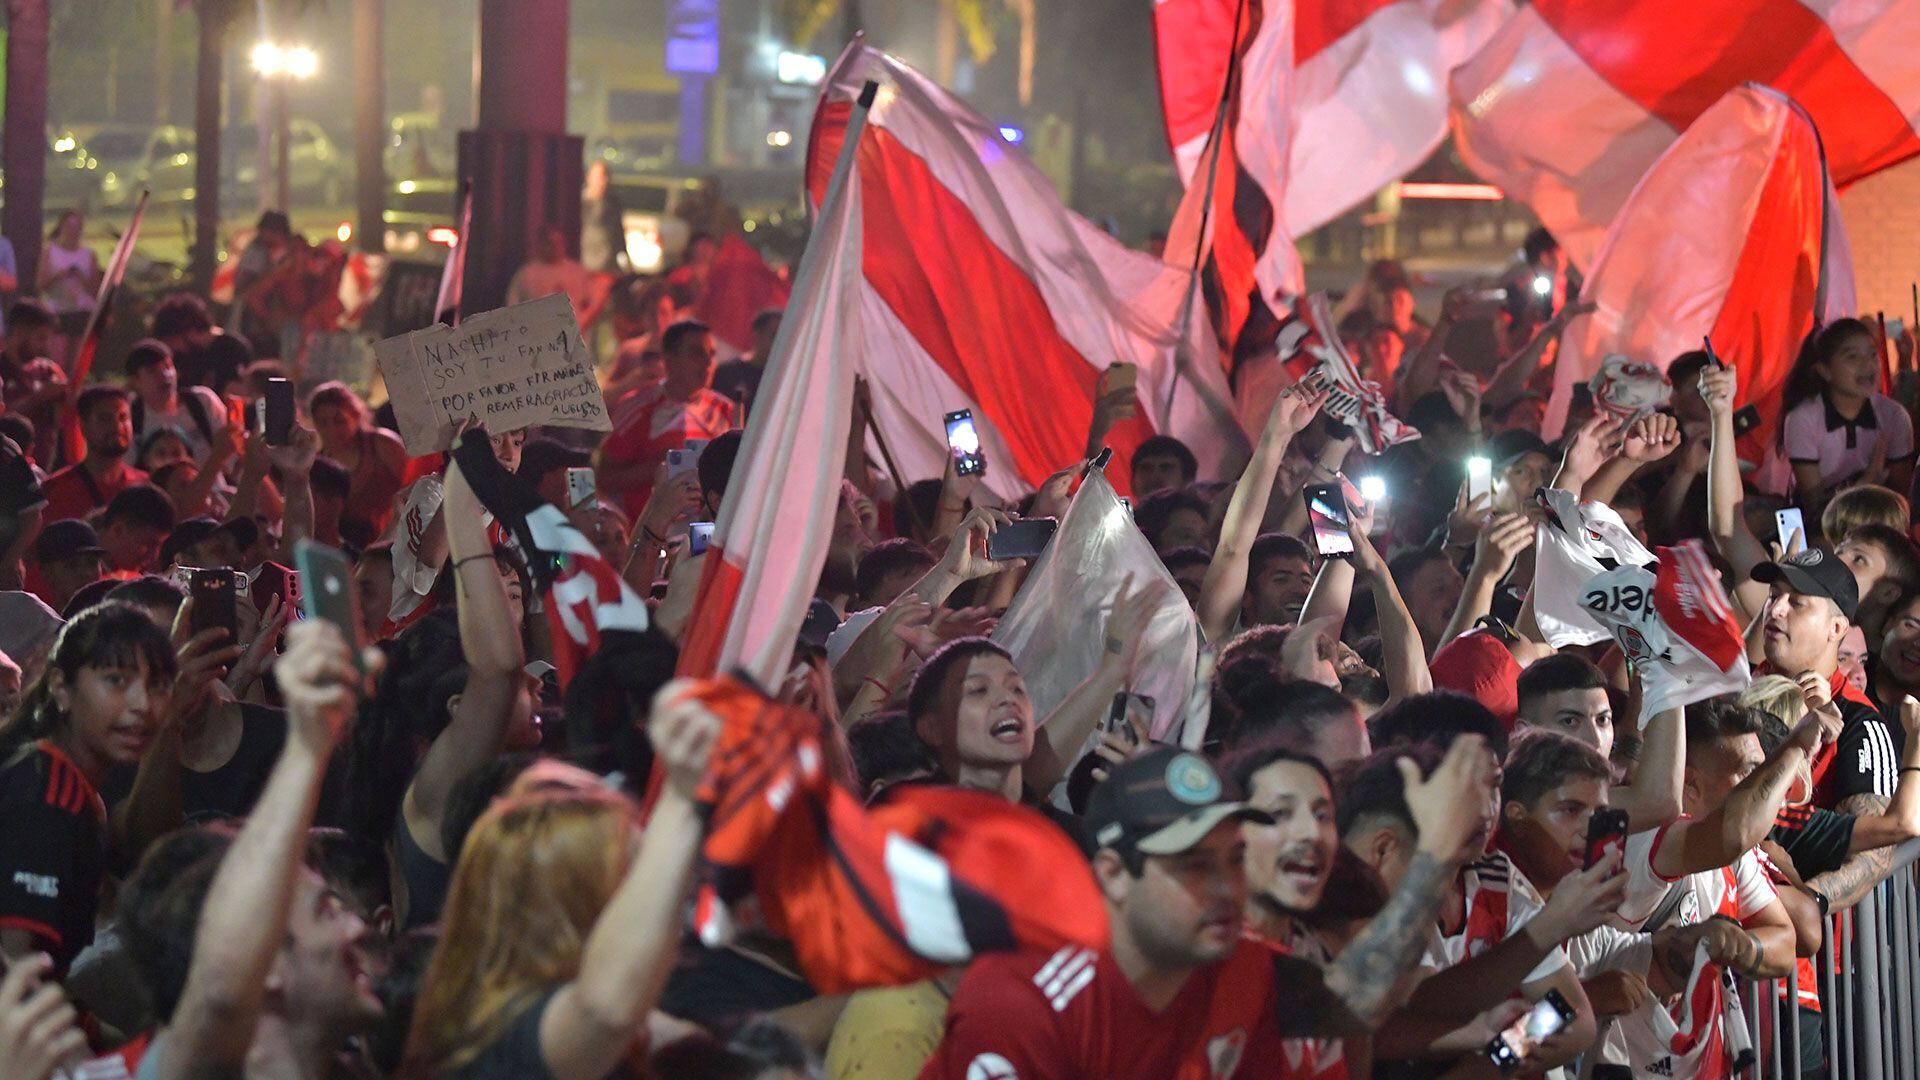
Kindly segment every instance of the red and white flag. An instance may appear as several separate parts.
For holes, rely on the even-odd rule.
[[[79,462],[86,454],[77,407],[78,396],[87,384],[104,332],[112,317],[118,290],[124,278],[140,229],[149,195],[144,189],[138,198],[126,230],[120,235],[106,265],[93,308],[74,351],[68,373],[69,391],[58,417],[59,438],[57,447],[63,463]]]
[[[1303,0],[1293,5],[1291,83],[1248,83],[1248,92],[1290,119],[1285,140],[1286,175],[1280,216],[1288,235],[1298,237],[1331,220],[1423,162],[1446,134],[1448,71],[1472,56],[1514,12],[1512,0]],[[1226,78],[1235,14],[1246,0],[1157,0],[1154,21],[1164,117],[1182,180],[1190,183],[1203,162],[1203,151]]]
[[[807,178],[810,199],[821,200],[859,88],[869,78],[883,83],[858,153],[860,228],[864,241],[858,288],[864,371],[872,385],[875,417],[908,481],[942,475],[948,452],[941,417],[954,409],[971,408],[989,465],[983,481],[995,495],[1011,501],[1083,457],[1097,383],[1105,367],[1118,362],[1137,364],[1137,415],[1115,426],[1107,440],[1117,459],[1109,474],[1123,487],[1134,447],[1155,433],[1176,434],[1194,449],[1204,477],[1226,476],[1246,447],[1212,338],[1202,319],[1192,319],[1183,341],[1176,330],[1189,285],[1189,273],[1127,247],[1064,207],[1039,170],[987,120],[920,73],[857,39],[840,58],[824,86],[811,137]]]
[[[1832,186],[1821,163],[1821,140],[1803,111],[1777,91],[1750,84],[1725,95],[1664,152],[1640,181],[1599,250],[1581,297],[1599,308],[1574,322],[1562,341],[1543,432],[1551,439],[1563,429],[1574,386],[1588,382],[1611,354],[1664,370],[1673,357],[1700,347],[1709,334],[1718,355],[1739,370],[1738,406],[1760,405],[1765,439],[1778,419],[1778,402],[1801,342],[1817,321],[1849,314],[1855,303],[1852,268]]]
[[[720,507],[679,660],[678,673],[695,677],[742,670],[767,689],[780,686],[826,557],[840,496],[853,404],[854,382],[861,356],[860,271],[863,246],[859,170],[843,166],[819,210],[797,276],[792,301],[774,341],[754,414],[744,433],[737,464]],[[856,127],[864,127],[866,111],[861,109]]]
[[[1843,186],[1920,152],[1920,68],[1912,58],[1920,36],[1920,0],[1719,0],[1713,3],[1676,3],[1671,0],[1537,0],[1522,8],[1451,80],[1456,147],[1472,169],[1530,207],[1582,269],[1592,266],[1607,228],[1657,157],[1725,94],[1750,81],[1769,85],[1799,102],[1818,126],[1834,181]]]
[[[789,299],[789,290],[778,274],[739,233],[729,233],[720,241],[709,271],[707,285],[696,306],[696,315],[710,327],[718,340],[738,353],[745,353],[752,348],[752,324],[755,317],[769,308],[784,308]]]

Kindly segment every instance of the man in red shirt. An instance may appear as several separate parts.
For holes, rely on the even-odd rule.
[[[55,472],[42,486],[47,503],[43,519],[48,522],[82,517],[106,505],[121,489],[147,482],[148,474],[124,461],[133,437],[130,397],[125,391],[115,386],[97,385],[84,389],[78,397],[77,409],[86,446],[85,458]]]
[[[688,319],[668,327],[661,337],[667,373],[664,383],[639,389],[613,405],[614,429],[599,451],[597,461],[599,490],[623,503],[630,514],[639,514],[651,493],[655,475],[670,450],[683,448],[689,439],[710,440],[734,427],[734,403],[709,389],[716,349],[714,337],[707,325]]]
[[[1106,1080],[1119,1076],[1219,1080],[1237,1076],[1272,1076],[1285,1054],[1284,1036],[1355,1034],[1363,1028],[1326,989],[1314,965],[1277,952],[1243,932],[1246,886],[1241,821],[1271,822],[1266,814],[1225,798],[1222,781],[1209,763],[1197,754],[1161,746],[1121,765],[1093,792],[1086,818],[1100,845],[1093,866],[1110,914],[1113,935],[1107,951],[1068,946],[1051,955],[995,954],[973,962],[953,995],[941,1044],[920,1074],[923,1080]]]

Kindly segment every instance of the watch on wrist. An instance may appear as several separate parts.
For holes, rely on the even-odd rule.
[[[1820,915],[1823,919],[1829,916],[1831,904],[1830,897],[1822,891],[1808,886],[1806,890],[1817,904]]]

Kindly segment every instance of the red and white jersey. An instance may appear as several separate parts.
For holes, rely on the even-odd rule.
[[[1651,999],[1635,1012],[1621,1017],[1603,1046],[1602,1060],[1631,1066],[1636,1078],[1688,1077],[1715,1080],[1733,1075],[1733,1049],[1729,1046],[1728,1003],[1719,966],[1707,962],[1702,951],[1682,995],[1670,1009]],[[1741,921],[1752,918],[1776,901],[1777,895],[1754,852],[1746,852],[1730,866],[1673,879],[1660,876],[1651,863],[1670,825],[1632,835],[1626,845],[1627,892],[1618,914],[1634,930],[1645,925],[1676,884],[1682,889],[1678,906],[1660,927],[1693,925],[1719,914]]]
[[[1348,1080],[1349,1074],[1343,1039],[1284,1038],[1282,1042],[1282,1055],[1278,1076],[1287,1080]],[[1283,939],[1265,935],[1261,939],[1281,953],[1309,962],[1324,972],[1333,963],[1334,953],[1319,935],[1295,922]]]
[[[616,405],[613,411],[613,429],[600,451],[607,460],[623,462],[638,461],[646,466],[645,480],[637,486],[609,493],[620,499],[630,513],[639,513],[651,491],[653,471],[671,450],[682,448],[689,439],[713,439],[734,427],[734,403],[709,389],[699,389],[685,402],[665,398],[663,388],[658,385],[635,391]]]
[[[1437,971],[1482,954],[1517,931],[1540,912],[1544,902],[1519,869],[1513,866],[1504,853],[1494,851],[1461,869],[1459,879],[1464,916],[1456,930],[1448,934],[1442,926],[1435,926],[1422,962],[1427,967]],[[1564,951],[1555,946],[1527,977],[1529,983],[1544,979],[1569,965]]]

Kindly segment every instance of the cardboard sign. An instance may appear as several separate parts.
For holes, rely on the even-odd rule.
[[[389,390],[404,445],[415,456],[448,449],[456,423],[468,418],[484,424],[493,435],[541,424],[604,431],[612,429],[607,409],[597,381],[592,357],[583,341],[568,297],[558,294],[473,316],[456,327],[437,325],[378,342],[374,353]]]

